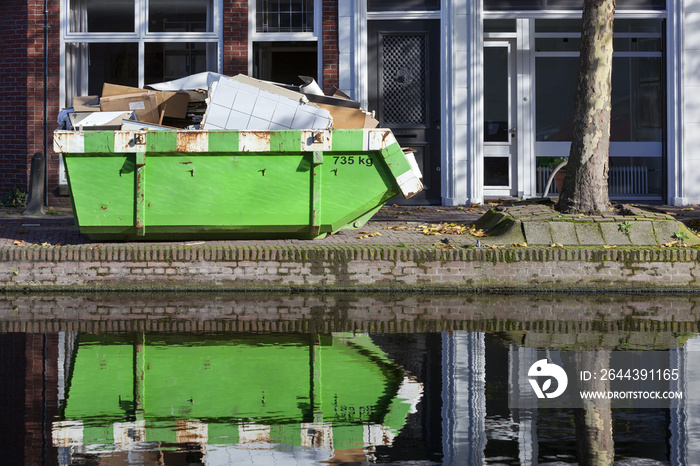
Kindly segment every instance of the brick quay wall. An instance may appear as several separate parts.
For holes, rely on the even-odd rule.
[[[0,333],[25,332],[29,333],[78,332],[103,333],[163,332],[167,333],[274,332],[328,333],[333,332],[404,333],[465,330],[470,331],[501,332],[516,343],[536,347],[587,347],[666,348],[678,346],[686,336],[697,333],[700,320],[700,295],[691,293],[673,294],[662,293],[652,294],[590,293],[584,295],[563,293],[546,294],[516,293],[342,293],[174,292],[81,293],[6,293],[0,295]]]
[[[359,290],[392,291],[431,290],[489,291],[508,290],[556,291],[571,290],[631,291],[700,291],[699,250],[691,248],[510,248],[492,249],[462,248],[445,250],[434,247],[363,246],[345,245],[313,247],[211,246],[109,244],[91,247],[79,246],[0,248],[0,291],[171,290],[314,290],[318,291]]]

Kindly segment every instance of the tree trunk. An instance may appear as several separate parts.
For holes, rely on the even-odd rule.
[[[614,447],[611,403],[611,399],[584,399],[583,408],[574,410],[574,417],[576,430],[578,466],[613,466],[615,454]],[[610,382],[599,377],[601,369],[610,369],[610,352],[604,349],[591,351],[580,351],[577,355],[577,374],[582,370],[590,370],[594,367],[598,372],[599,376],[593,380],[588,389],[596,391],[605,392],[610,391]]]
[[[610,206],[608,195],[608,159],[610,132],[612,57],[613,49],[613,22],[615,6],[615,0],[584,0],[580,56],[578,68],[578,81],[575,102],[574,129],[564,184],[557,207],[560,212],[593,214],[609,210]]]

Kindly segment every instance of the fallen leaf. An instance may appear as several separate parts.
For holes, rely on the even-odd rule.
[[[478,229],[478,230],[474,227],[472,226],[468,231],[469,234],[476,237],[485,237],[489,235],[482,230],[483,229]]]
[[[678,241],[671,241],[661,245],[661,247],[689,247],[689,245]]]
[[[18,246],[23,246],[25,245],[25,241],[23,240],[14,240],[13,245]]]
[[[552,243],[550,246],[550,247],[555,248],[563,248],[564,246],[562,244],[558,243]]]
[[[609,249],[617,248],[617,245],[603,245],[604,248]]]
[[[455,249],[455,246],[451,244],[446,244],[441,242],[437,242],[433,244],[433,246],[439,249],[449,250],[451,249]]]
[[[488,245],[490,246],[486,246],[490,249],[497,249],[505,247],[502,245]]]
[[[528,247],[528,244],[525,242],[521,242],[523,243],[515,243],[511,246],[516,247]]]

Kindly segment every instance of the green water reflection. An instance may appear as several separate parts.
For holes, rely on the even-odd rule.
[[[69,393],[64,405],[62,426],[80,427],[82,445],[107,445],[129,442],[161,442],[173,444],[191,441],[210,445],[261,442],[281,443],[291,447],[324,447],[343,450],[391,442],[401,429],[408,414],[420,400],[422,385],[411,379],[366,335],[339,334],[329,335],[307,335],[293,334],[216,336],[139,334],[124,336],[102,335],[81,335],[74,354]],[[55,433],[69,443],[76,441],[59,431]]]

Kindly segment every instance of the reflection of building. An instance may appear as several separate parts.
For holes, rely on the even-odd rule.
[[[700,391],[700,337],[696,336],[687,341],[683,349],[677,351],[675,355],[676,366],[685,374],[685,386],[681,387],[689,396],[677,405],[671,413],[671,446],[670,451],[672,464],[696,464],[700,459],[700,400],[697,395]]]
[[[62,457],[117,456],[129,457],[142,451],[188,451],[213,464],[236,462],[237,457],[300,461],[321,461],[333,458],[363,458],[379,446],[391,445],[421,398],[422,387],[393,362],[365,335],[312,335],[296,334],[201,336],[139,334],[123,336],[107,335],[80,335],[72,351],[70,374],[63,382],[66,389],[60,420],[53,423],[52,438]]]
[[[26,185],[28,159],[36,152],[51,151],[44,142],[59,109],[68,107],[76,94],[99,94],[103,81],[139,87],[206,70],[232,74],[243,73],[280,82],[293,82],[298,75],[315,76],[326,90],[335,85],[376,112],[383,126],[392,127],[401,142],[415,148],[427,188],[423,201],[452,205],[483,201],[484,196],[533,196],[541,190],[548,157],[567,156],[571,131],[572,100],[580,32],[580,1],[548,0],[393,0],[257,1],[207,0],[47,0],[41,3],[10,0],[0,25],[8,34],[1,58],[6,64],[3,85],[8,98],[2,114],[6,125],[0,130],[8,153],[3,159],[0,192]],[[675,204],[700,202],[700,183],[691,167],[700,157],[697,132],[700,119],[696,103],[699,38],[696,34],[698,0],[618,0],[615,24],[610,192],[612,197],[662,201]],[[59,183],[59,164],[52,156],[49,171],[51,196]]]
[[[364,461],[372,455],[388,461],[432,460],[452,464],[478,464],[498,457],[522,464],[557,461],[574,462],[576,437],[571,409],[512,410],[508,406],[508,391],[527,391],[527,370],[538,357],[537,351],[490,333],[455,331],[447,333],[395,334],[343,336],[284,335],[285,346],[269,345],[276,338],[257,340],[239,334],[232,340],[225,336],[148,335],[146,339],[123,335],[88,335],[66,332],[55,334],[0,334],[0,415],[3,422],[0,438],[4,464],[67,464],[85,459],[95,463],[106,460],[177,464],[185,458],[191,463],[235,464],[236,458],[317,463],[335,455],[335,460]],[[686,375],[683,390],[689,396],[669,409],[613,410],[615,450],[620,456],[644,458],[675,464],[693,464],[700,455],[700,429],[697,396],[700,337],[690,338],[681,349],[667,351],[670,365]],[[245,371],[236,369],[235,362],[259,350],[265,355]],[[290,357],[274,357],[275,351],[290,351]],[[270,372],[278,373],[277,379],[266,384]],[[404,377],[409,372],[420,384]]]
[[[541,455],[548,455],[550,461],[557,457],[568,462],[575,460],[577,432],[573,426],[573,409],[509,409],[508,394],[514,392],[520,397],[533,395],[528,379],[528,370],[543,354],[536,349],[508,343],[493,334],[453,332],[443,337],[443,430],[445,463],[458,464],[460,458],[471,458],[474,464],[479,463],[485,458],[500,456],[520,461],[520,464],[536,464],[542,460]],[[686,387],[676,387],[671,381],[668,390],[683,389],[687,396],[685,400],[674,402],[672,409],[613,409],[612,414],[615,451],[620,457],[641,458],[674,464],[689,464],[700,456],[700,426],[694,394],[699,381],[698,373],[700,338],[690,339],[682,348],[668,350],[668,368],[679,368],[684,375]],[[552,351],[553,358],[558,357],[557,351]]]
[[[50,424],[58,409],[58,396],[59,371],[56,364],[59,350],[59,339],[57,334],[23,333],[0,334],[0,417],[2,424],[0,431],[0,451],[2,451],[2,463],[10,465],[51,465],[58,464],[56,450],[51,444]]]

